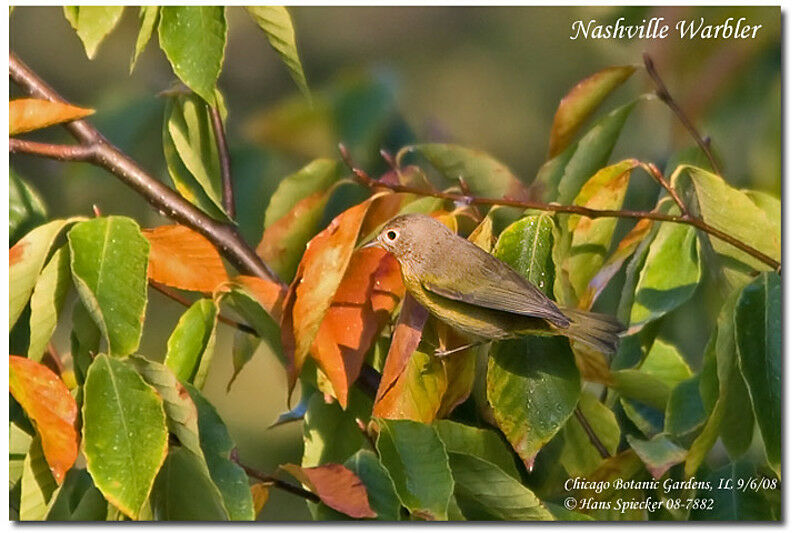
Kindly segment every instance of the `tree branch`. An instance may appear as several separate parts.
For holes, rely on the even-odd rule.
[[[109,142],[87,120],[78,120],[63,125],[89,152],[85,160],[110,172],[141,195],[153,206],[168,217],[197,231],[209,239],[240,272],[283,284],[280,280],[245,241],[233,225],[215,220],[138,166],[133,160]],[[38,98],[59,102],[67,102],[42,80],[12,52],[9,58],[9,77],[30,95]],[[28,149],[39,149],[35,154],[58,159],[55,155],[63,155],[63,151],[27,144]]]
[[[710,138],[701,136],[699,132],[682,109],[677,103],[669,92],[665,84],[656,70],[653,60],[647,52],[643,52],[643,57],[644,63],[647,71],[656,86],[656,95],[660,99],[669,107],[682,123],[698,145],[702,149],[709,161],[715,173],[722,176],[721,168],[710,150]]]
[[[9,138],[9,152],[12,153],[33,155],[63,161],[86,162],[90,162],[94,156],[95,149],[94,145],[65,145],[49,144],[13,138]]]
[[[606,448],[594,431],[579,407],[576,407],[574,413],[579,423],[586,433],[591,443],[597,450],[602,458],[606,459],[612,456],[610,452]]]
[[[282,480],[274,476],[265,473],[241,463],[238,455],[238,451],[235,448],[231,453],[230,459],[244,470],[250,477],[266,483],[270,483],[277,488],[301,497],[316,503],[320,502],[320,498],[312,492],[300,487]]]
[[[231,168],[231,159],[223,122],[218,107],[214,106],[208,106],[209,111],[211,118],[218,154],[221,174],[222,196],[222,201],[226,212],[231,219],[235,219],[235,204]]]
[[[344,145],[340,144],[339,148],[342,158],[350,169],[358,183],[371,189],[388,189],[393,191],[443,199],[468,205],[499,205],[527,209],[534,209],[559,213],[568,213],[587,217],[592,219],[605,217],[614,218],[645,219],[691,225],[736,247],[774,269],[779,270],[781,263],[719,229],[709,225],[701,219],[687,214],[679,215],[671,215],[654,211],[620,210],[599,210],[576,205],[565,205],[533,201],[526,201],[503,198],[502,199],[467,196],[462,194],[444,192],[376,181],[370,177],[362,170],[354,166],[349,153]],[[659,181],[667,187],[667,191],[675,198],[677,194],[661,177]],[[642,165],[647,169],[653,165]]]
[[[150,280],[149,283],[150,287],[176,302],[188,308],[194,303],[168,287],[160,283]],[[228,325],[241,331],[259,337],[257,331],[248,325],[236,321],[218,313],[217,318],[219,321]]]

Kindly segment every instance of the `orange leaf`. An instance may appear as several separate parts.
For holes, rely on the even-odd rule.
[[[243,288],[258,301],[276,322],[280,322],[281,310],[286,290],[284,286],[275,282],[262,279],[254,276],[239,275],[231,279],[231,284]]]
[[[77,120],[94,113],[94,110],[82,108],[59,102],[29,98],[23,98],[9,101],[9,110],[10,130],[9,135],[15,135],[47,127],[56,124]]]
[[[219,285],[229,279],[220,256],[215,247],[202,235],[182,225],[166,225],[142,231],[150,243],[148,274],[149,279],[175,288],[210,293]]]
[[[27,358],[11,355],[10,360],[10,369],[9,380],[10,392],[34,423],[41,438],[44,454],[56,481],[60,484],[66,473],[72,466],[77,458],[79,437],[75,427],[77,416],[77,405],[69,390],[60,378],[47,367]]]
[[[269,484],[265,483],[258,483],[250,486],[255,516],[257,517],[269,499]]]
[[[343,409],[347,407],[349,387],[354,383],[360,372],[367,351],[390,317],[391,313],[405,291],[397,261],[389,254],[377,248],[360,249],[354,253],[344,277],[323,320],[310,352],[332,384],[335,394]]]
[[[324,504],[331,508],[354,518],[374,518],[378,516],[370,506],[366,488],[357,475],[342,465],[330,463],[314,467],[302,467],[288,463],[280,466],[316,494]]]
[[[288,363],[287,373],[290,393],[323,320],[349,265],[355,246],[362,231],[364,219],[373,207],[389,216],[389,211],[384,208],[385,202],[394,203],[394,194],[378,194],[338,215],[326,228],[309,241],[285,300],[281,319],[282,339]]]

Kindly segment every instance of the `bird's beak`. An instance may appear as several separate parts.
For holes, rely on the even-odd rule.
[[[376,238],[360,246],[359,249],[364,249],[371,248],[375,247],[382,248],[381,244],[378,240],[377,238]]]

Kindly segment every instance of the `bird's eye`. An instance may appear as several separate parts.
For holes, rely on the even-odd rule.
[[[394,241],[397,237],[397,232],[393,230],[389,230],[386,234],[387,239],[390,241]]]

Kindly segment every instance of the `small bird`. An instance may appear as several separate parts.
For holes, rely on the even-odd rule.
[[[433,315],[445,323],[477,340],[472,345],[487,341],[515,338],[527,335],[563,335],[606,354],[616,352],[623,327],[612,317],[580,310],[560,308],[536,287],[508,265],[452,231],[434,218],[419,214],[396,216],[386,224],[376,238],[363,247],[379,246],[394,256],[400,265],[404,285],[412,296]],[[451,350],[437,355],[446,355],[458,350]]]

